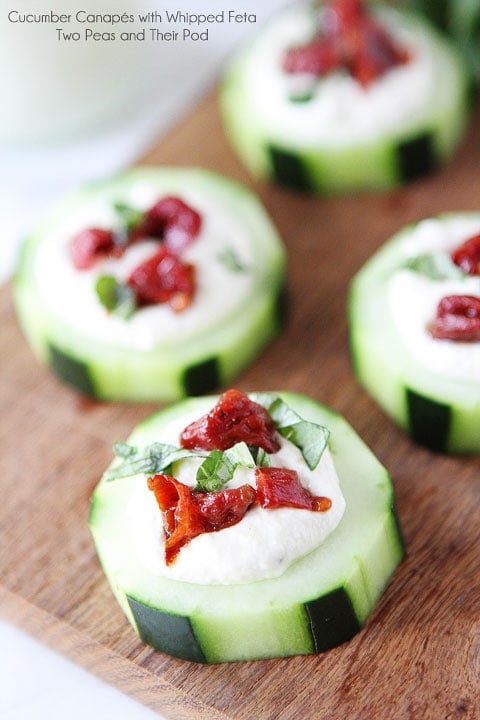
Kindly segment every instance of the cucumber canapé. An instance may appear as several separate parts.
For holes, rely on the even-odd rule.
[[[118,602],[141,639],[162,652],[191,661],[213,663],[318,653],[347,641],[364,625],[404,554],[395,508],[390,476],[342,417],[306,396],[289,393],[242,393],[231,389],[219,397],[189,398],[157,413],[138,426],[127,442],[116,446],[117,457],[100,481],[91,500],[90,527],[101,563]]]
[[[103,400],[166,401],[190,395],[201,395],[227,383],[248,364],[279,331],[282,320],[286,260],[284,249],[275,227],[254,195],[240,184],[204,169],[138,168],[113,179],[88,186],[68,197],[33,231],[23,247],[14,287],[17,312],[22,326],[38,359],[80,392]]]

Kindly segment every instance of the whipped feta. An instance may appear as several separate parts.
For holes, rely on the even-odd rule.
[[[312,472],[308,467],[299,449],[289,441],[282,438],[280,450],[270,456],[272,466],[297,470],[301,484],[313,494],[327,497],[333,502],[328,512],[316,512],[285,507],[269,510],[256,506],[248,511],[239,523],[216,532],[199,535],[184,545],[173,563],[167,567],[164,558],[164,536],[162,516],[152,491],[148,489],[144,476],[135,477],[135,489],[130,508],[128,531],[140,563],[153,574],[199,584],[233,584],[246,583],[279,576],[293,563],[320,545],[336,528],[345,510],[345,502],[330,451],[326,449],[317,467]],[[201,460],[189,458],[176,464],[176,478],[185,484],[194,487],[196,470]],[[180,432],[191,421],[197,419],[197,415],[178,419],[167,426],[160,441],[177,445]],[[255,487],[255,469],[237,468],[232,480],[224,487],[229,488],[248,483]]]
[[[115,226],[117,220],[112,202],[104,197],[90,197],[81,205],[77,205],[50,230],[48,242],[43,243],[35,258],[35,274],[39,291],[48,313],[64,321],[70,328],[96,341],[127,349],[148,351],[159,345],[164,345],[204,334],[211,327],[236,314],[243,303],[254,291],[255,273],[251,271],[255,264],[254,250],[247,231],[222,208],[198,188],[194,191],[159,190],[139,180],[127,191],[122,191],[116,199],[140,210],[146,210],[160,198],[169,194],[178,195],[202,216],[201,232],[181,254],[182,261],[195,265],[197,288],[192,304],[183,312],[177,314],[167,303],[140,308],[128,321],[109,312],[100,304],[95,291],[96,280],[102,275],[113,275],[120,281],[125,281],[136,267],[158,251],[158,242],[147,239],[129,246],[121,258],[100,258],[90,269],[76,270],[69,255],[69,239],[82,229],[94,227],[109,229]],[[226,268],[220,258],[227,248],[231,252],[246,271],[235,272]]]
[[[245,92],[249,93],[251,107],[255,107],[256,121],[279,141],[285,141],[289,146],[308,147],[314,144],[319,148],[352,147],[401,132],[405,136],[434,113],[438,114],[452,106],[452,100],[461,90],[451,80],[451,55],[433,33],[420,23],[390,9],[383,9],[376,12],[394,40],[409,52],[410,60],[405,64],[392,68],[365,89],[347,73],[335,72],[321,79],[305,75],[289,75],[282,71],[282,57],[287,48],[304,44],[310,40],[314,32],[314,16],[309,5],[297,4],[280,13],[258,36],[246,56],[245,77],[249,79]],[[290,98],[310,92],[312,97],[306,102],[291,102]]]
[[[395,327],[408,350],[424,367],[453,379],[469,379],[480,383],[480,343],[463,342],[433,339],[427,331],[427,325],[434,319],[439,301],[447,295],[469,295],[480,296],[480,277],[467,275],[459,279],[434,280],[412,270],[400,267],[391,277],[388,284],[388,305]],[[470,213],[430,219],[420,222],[409,234],[401,246],[400,261],[426,253],[450,252],[474,235],[480,233],[480,214]]]

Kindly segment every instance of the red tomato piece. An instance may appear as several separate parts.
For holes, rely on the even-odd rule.
[[[473,296],[452,295],[444,297],[437,306],[437,313],[433,322],[429,325],[428,329],[433,338],[438,339],[445,339],[463,342],[475,342],[480,341],[480,298]]]
[[[195,291],[195,269],[193,265],[184,263],[163,245],[158,252],[134,269],[127,281],[128,286],[134,291],[137,301],[140,306],[163,303],[167,303],[177,312],[183,311],[191,304]]]
[[[182,431],[180,439],[183,448],[198,450],[225,450],[242,441],[251,446],[260,447],[269,453],[277,452],[280,447],[277,437],[275,425],[268,413],[261,405],[249,399],[247,395],[240,391],[232,389],[225,392],[211,411],[198,420],[193,422]]]
[[[452,261],[466,273],[470,275],[480,275],[480,234],[474,236],[466,241],[450,254]]]
[[[165,475],[156,475],[148,480],[148,486],[154,493],[158,504],[163,514],[165,537],[165,559],[167,566],[172,563],[183,546],[192,539],[204,532],[204,525],[197,506],[194,502],[190,488],[172,477]]]
[[[261,467],[256,469],[255,473],[257,489],[257,497],[261,508],[272,509],[283,507],[290,507],[309,510],[317,512],[325,512],[329,510],[332,504],[331,500],[325,497],[312,495],[307,489],[302,486],[295,470],[273,467]]]
[[[153,491],[164,518],[165,546],[165,559],[167,566],[172,564],[183,546],[198,535],[209,532],[215,532],[238,523],[256,499],[256,490],[249,485],[244,485],[238,488],[209,493],[202,493],[195,491],[172,477],[165,475],[156,475],[148,479],[148,488]]]
[[[249,508],[256,500],[256,491],[251,485],[246,484],[237,488],[229,489],[208,493],[204,493],[194,492],[194,497],[208,532],[217,531],[236,524],[242,519]]]
[[[136,236],[162,239],[168,247],[170,251],[178,253],[190,244],[200,232],[202,221],[201,215],[179,198],[170,196],[161,199],[148,210],[140,227],[136,232]]]
[[[309,73],[321,78],[334,70],[344,69],[363,86],[367,87],[391,68],[408,62],[409,54],[407,50],[397,45],[386,30],[367,9],[363,0],[332,0],[324,10],[322,26],[318,37],[303,46],[290,48],[286,53],[283,60],[283,69],[288,73]]]
[[[340,61],[338,54],[328,42],[317,39],[306,45],[291,48],[285,53],[283,63],[283,70],[288,73],[292,74],[303,73],[319,76],[325,75],[339,67]]]
[[[71,238],[69,248],[71,258],[76,269],[83,270],[92,267],[97,259],[103,256],[107,256],[114,248],[114,236],[112,231],[99,228],[88,228],[79,232]]]

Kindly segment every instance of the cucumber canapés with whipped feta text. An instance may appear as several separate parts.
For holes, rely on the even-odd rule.
[[[404,553],[395,511],[392,484],[386,471],[341,416],[313,400],[294,393],[251,393],[228,389],[221,397],[188,398],[156,413],[137,427],[127,442],[115,444],[116,457],[93,493],[89,522],[99,557],[112,589],[125,614],[143,641],[170,655],[192,661],[212,663],[318,653],[347,641],[365,624]]]
[[[451,453],[480,453],[480,265],[480,212],[448,214],[423,220],[402,230],[372,256],[353,280],[350,291],[349,310],[351,349],[354,370],[360,382],[388,414],[417,441],[436,451]]]
[[[38,358],[61,378],[81,392],[100,399],[166,401],[190,395],[201,395],[225,384],[251,361],[281,328],[286,261],[283,245],[269,217],[252,193],[234,181],[203,169],[139,168],[108,181],[90,185],[64,200],[26,240],[15,279],[16,305],[21,324]]]
[[[326,194],[396,187],[432,171],[451,157],[463,134],[468,114],[468,74],[458,50],[427,21],[415,13],[360,0],[328,0],[296,3],[274,16],[233,62],[225,74],[221,95],[225,130],[235,150],[254,176],[300,190]]]

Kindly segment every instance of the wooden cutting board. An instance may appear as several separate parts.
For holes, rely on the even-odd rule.
[[[235,383],[244,390],[283,389],[307,393],[342,413],[392,473],[408,553],[368,624],[352,641],[323,655],[207,667],[176,660],[155,652],[138,640],[115,603],[97,561],[87,525],[90,494],[111,457],[112,442],[126,437],[134,425],[155,408],[145,405],[98,404],[80,398],[37,365],[16,325],[8,286],[0,291],[0,347],[1,369],[0,424],[1,451],[0,556],[0,614],[172,720],[345,720],[479,720],[480,712],[480,458],[445,458],[415,446],[389,421],[353,380],[348,358],[345,310],[348,281],[383,240],[406,223],[437,212],[480,208],[480,112],[476,113],[470,134],[453,163],[443,171],[406,189],[386,194],[332,199],[311,198],[253,183],[236,162],[222,135],[215,96],[211,96],[145,158],[147,164],[203,165],[242,180],[259,193],[278,226],[289,252],[290,319],[283,333]]]

